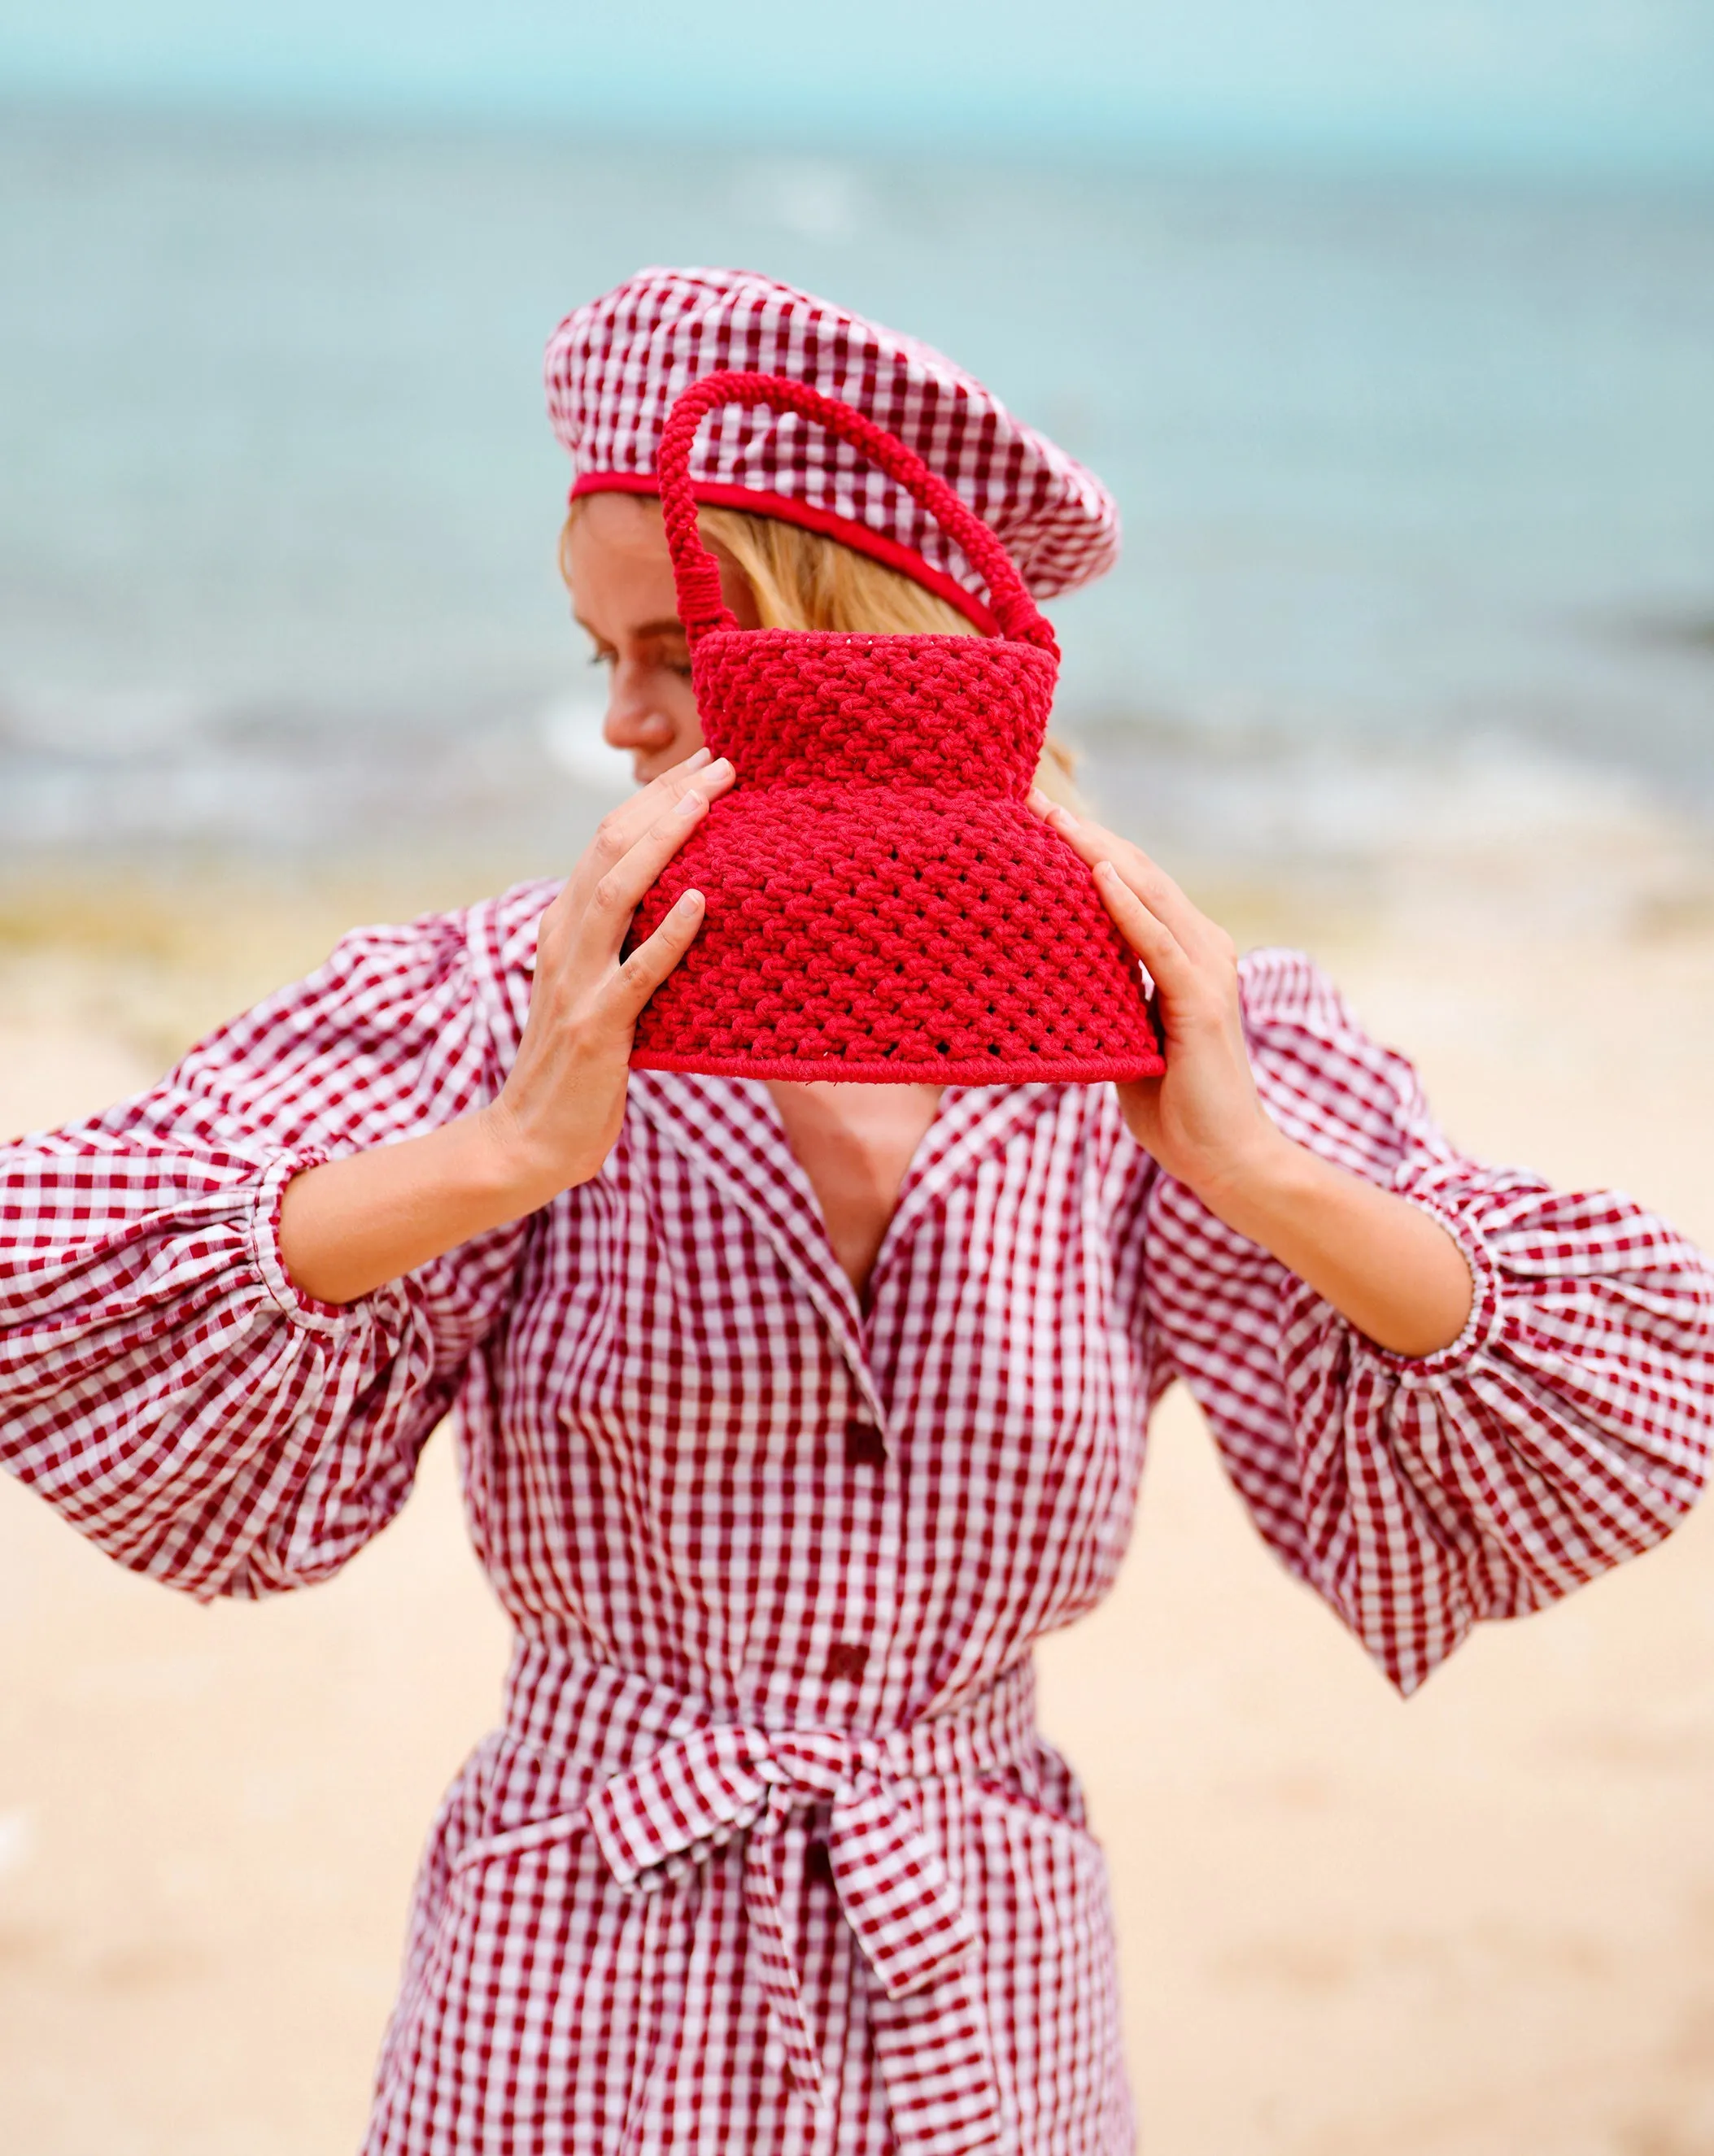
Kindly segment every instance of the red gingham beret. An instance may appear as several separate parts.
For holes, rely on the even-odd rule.
[[[549,339],[545,367],[549,418],[577,466],[573,496],[605,490],[653,493],[659,434],[674,401],[697,378],[725,368],[788,376],[851,404],[907,443],[996,531],[1037,599],[1073,589],[1104,573],[1118,557],[1120,525],[1116,504],[1093,474],[1015,417],[980,382],[929,346],[755,272],[718,269],[651,267],[571,313]],[[697,501],[769,514],[832,535],[951,600],[986,628],[992,625],[969,564],[905,493],[845,444],[793,414],[732,408],[712,416],[702,431],[692,469]]]

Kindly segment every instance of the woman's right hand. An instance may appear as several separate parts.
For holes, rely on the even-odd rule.
[[[616,1140],[623,1116],[634,1029],[647,1000],[684,956],[702,923],[703,895],[688,890],[646,941],[620,958],[634,911],[717,797],[732,784],[733,766],[703,750],[660,776],[605,819],[590,846],[541,921],[529,1013],[517,1058],[500,1095],[482,1114],[519,1197],[519,1214],[596,1174]]]
[[[650,995],[684,956],[703,917],[700,895],[687,892],[653,934],[628,956],[620,957],[635,908],[715,798],[733,783],[732,766],[700,753],[661,776],[605,819],[591,846],[542,919],[530,1010],[517,1056],[500,1093],[491,1104],[418,1137],[378,1146],[306,1169],[290,1182],[281,1202],[280,1250],[287,1272],[305,1295],[330,1304],[347,1304],[481,1234],[522,1217],[600,1171],[622,1122],[634,1026]]]

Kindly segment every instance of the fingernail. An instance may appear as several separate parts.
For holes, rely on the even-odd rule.
[[[1047,819],[1063,829],[1074,829],[1081,828],[1079,820],[1069,809],[1060,804],[1052,804],[1047,811]]]
[[[674,910],[681,913],[686,914],[700,910],[704,903],[702,893],[698,891],[692,889],[685,891],[676,902]]]
[[[700,748],[687,759],[684,767],[691,771],[699,770],[710,761],[711,752],[704,747]]]
[[[723,757],[713,762],[709,767],[708,775],[711,779],[722,779],[733,774],[734,767],[729,759]]]
[[[697,814],[706,804],[703,796],[693,788],[683,795],[677,805],[677,813],[682,818],[689,819]]]

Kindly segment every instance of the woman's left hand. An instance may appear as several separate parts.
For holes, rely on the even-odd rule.
[[[1166,1074],[1116,1086],[1130,1132],[1166,1170],[1231,1228],[1272,1254],[1380,1346],[1407,1357],[1428,1356],[1459,1338],[1474,1305],[1472,1270],[1456,1241],[1435,1218],[1399,1196],[1317,1158],[1279,1130],[1259,1101],[1247,1051],[1234,944],[1140,849],[1035,795],[1031,805],[1089,865],[1110,916],[1155,983],[1154,1011],[1165,1042]]]
[[[1166,1075],[1118,1085],[1117,1090],[1131,1134],[1171,1176],[1215,1205],[1253,1179],[1284,1141],[1258,1100],[1246,1045],[1240,1000],[1236,947],[1229,936],[1195,906],[1172,879],[1135,845],[1035,794],[1030,805],[1088,862],[1109,913],[1156,984],[1152,1010],[1165,1041]]]

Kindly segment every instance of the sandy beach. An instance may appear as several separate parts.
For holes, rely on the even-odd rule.
[[[1275,1569],[1222,1481],[1194,1408],[1175,1394],[1159,1415],[1137,1535],[1120,1591],[1095,1619],[1042,1650],[1047,1726],[1083,1771],[1116,1881],[1133,2071],[1147,2156],[1694,2156],[1714,2148],[1714,1513],[1701,1512],[1670,1546],[1542,1618],[1480,1635],[1408,1706],[1397,1701],[1326,1611]],[[261,1607],[199,1609],[116,1570],[13,1485],[0,1482],[0,2148],[9,2156],[342,2156],[359,2134],[418,1846],[444,1783],[494,1717],[506,1630],[466,1548],[444,1433],[403,1520],[332,1586]],[[1618,1184],[1714,1244],[1714,911],[1689,887],[1629,909],[1495,892],[1447,910],[1428,875],[1387,906],[1243,921],[1306,934],[1377,1032],[1416,1056],[1445,1122],[1469,1149],[1576,1182]],[[371,895],[319,889],[218,905],[192,891],[69,909],[49,892],[0,906],[0,1131],[66,1120],[145,1081],[216,1017],[312,963]]]

